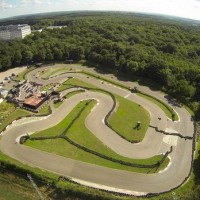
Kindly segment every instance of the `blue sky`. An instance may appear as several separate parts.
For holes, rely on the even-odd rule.
[[[27,14],[39,13],[57,11],[65,11],[86,10],[102,10],[125,11],[142,12],[160,14],[164,14],[183,17],[187,18],[200,20],[200,0],[0,0],[0,18],[4,18],[7,17],[20,15]]]

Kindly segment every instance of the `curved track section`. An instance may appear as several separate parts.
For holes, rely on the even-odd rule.
[[[49,117],[43,120],[31,122],[24,125],[13,127],[5,131],[0,142],[0,150],[9,156],[29,165],[34,166],[54,172],[64,176],[72,177],[82,183],[91,186],[112,191],[136,195],[144,195],[148,193],[156,193],[165,192],[178,186],[183,183],[190,172],[192,160],[193,151],[192,147],[194,138],[186,140],[177,136],[167,136],[155,131],[153,128],[149,128],[143,142],[136,144],[131,144],[120,137],[107,127],[104,123],[104,118],[113,105],[112,98],[102,93],[88,92],[78,94],[70,98]],[[173,145],[173,150],[170,155],[171,162],[167,169],[160,173],[156,174],[142,174],[118,170],[115,170],[65,158],[60,156],[27,147],[16,143],[16,138],[24,134],[46,129],[60,122],[73,108],[82,99],[98,99],[99,103],[88,116],[86,120],[86,124],[89,130],[99,138],[103,143],[116,152],[121,155],[132,158],[148,158],[155,155],[166,152]],[[151,113],[151,125],[157,127],[161,130],[172,130],[184,136],[188,136],[193,137],[193,124],[188,113],[184,109],[176,108],[180,118],[180,122],[173,122],[167,119],[163,111],[152,103],[127,91],[110,84],[102,84],[99,80],[92,78],[87,78],[81,74],[72,74],[82,80],[124,97],[141,104]],[[46,81],[38,78],[36,80],[33,74],[37,74],[38,69],[29,74],[29,80],[47,84],[50,82],[63,82],[69,75],[66,74]],[[157,97],[164,99],[159,93]],[[163,120],[158,120],[159,116]],[[171,142],[171,139],[177,142]]]

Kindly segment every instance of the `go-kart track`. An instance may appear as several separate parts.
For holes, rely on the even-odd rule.
[[[171,106],[177,113],[179,117],[179,121],[174,122],[167,118],[164,112],[157,106],[153,103],[129,91],[108,83],[92,77],[88,77],[80,73],[68,73],[46,80],[41,79],[38,72],[48,67],[42,67],[30,72],[27,77],[29,81],[33,81],[46,85],[50,83],[61,83],[71,76],[118,95],[140,104],[150,113],[151,118],[150,125],[142,142],[136,144],[130,143],[122,138],[105,125],[104,118],[113,106],[113,101],[111,97],[103,93],[87,91],[74,95],[68,99],[48,117],[23,124],[10,127],[3,133],[0,142],[0,150],[7,155],[26,164],[50,171],[69,178],[84,185],[115,192],[139,196],[151,193],[162,193],[173,189],[179,186],[185,182],[190,174],[192,166],[194,137],[194,129],[193,122],[189,113],[184,108]],[[37,131],[44,130],[55,125],[65,118],[70,112],[80,101],[86,99],[95,99],[97,103],[94,109],[92,109],[85,122],[88,129],[100,140],[107,146],[120,155],[131,158],[140,159],[148,158],[160,154],[164,154],[172,148],[172,152],[169,154],[170,162],[166,169],[154,174],[145,174],[113,169],[70,159],[60,156],[35,149],[22,145],[17,142],[20,136],[33,133]],[[168,103],[163,94],[159,92],[153,91],[146,87],[139,86],[140,90]],[[167,135],[156,131],[154,127],[158,127],[158,130],[162,130],[168,133]],[[136,83],[122,82],[124,84],[128,84],[132,86],[137,86]],[[81,66],[76,68],[80,70]]]

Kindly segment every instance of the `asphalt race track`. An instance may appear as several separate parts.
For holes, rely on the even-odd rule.
[[[180,120],[176,122],[169,120],[161,109],[151,102],[126,90],[105,82],[103,83],[98,79],[86,76],[80,73],[76,73],[64,74],[60,76],[46,80],[41,79],[37,76],[39,71],[46,68],[44,67],[32,71],[28,76],[28,80],[45,84],[62,82],[70,76],[72,76],[123,97],[140,104],[150,113],[151,118],[150,125],[164,131],[168,132],[168,135],[158,132],[153,128],[149,127],[145,137],[142,142],[135,144],[130,143],[124,140],[105,125],[104,118],[113,105],[113,101],[111,97],[102,93],[87,91],[73,96],[68,99],[57,109],[49,117],[9,128],[3,133],[0,142],[0,150],[7,155],[31,166],[35,166],[65,176],[69,177],[76,181],[89,186],[104,189],[111,191],[135,195],[145,195],[149,193],[160,193],[168,191],[181,185],[186,179],[190,173],[193,158],[194,126],[189,113],[183,108],[170,105],[178,114]],[[151,157],[155,155],[167,153],[172,146],[172,151],[169,155],[171,161],[168,167],[164,170],[156,174],[143,174],[119,170],[98,166],[67,158],[35,149],[27,147],[16,142],[17,138],[24,134],[46,129],[60,122],[80,101],[87,99],[94,99],[98,102],[95,107],[88,116],[85,123],[88,129],[107,146],[120,155],[131,158],[142,159]],[[148,87],[139,86],[140,90],[157,97],[161,100],[168,103],[163,94],[156,91],[151,91]],[[131,86],[137,86],[136,83],[121,82]],[[89,70],[94,73],[94,69],[87,69]],[[176,133],[184,137],[174,135]],[[77,67],[77,69],[82,69],[82,67]],[[187,135],[191,139],[186,139]]]

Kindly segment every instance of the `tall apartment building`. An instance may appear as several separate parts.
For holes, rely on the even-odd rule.
[[[0,40],[11,40],[17,38],[23,39],[25,36],[31,33],[31,29],[29,25],[25,24],[21,24],[23,25],[12,25],[4,26],[0,26]]]

